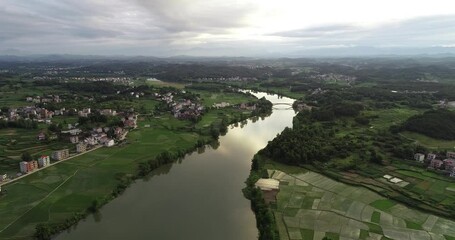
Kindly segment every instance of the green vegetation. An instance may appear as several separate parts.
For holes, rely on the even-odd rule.
[[[418,133],[406,131],[402,132],[399,133],[406,138],[407,138],[416,142],[416,143],[431,149],[451,149],[455,148],[455,141],[443,140],[432,138]]]
[[[371,203],[370,205],[380,210],[384,211],[394,206],[396,203],[388,199],[382,199]]]
[[[428,111],[421,115],[417,115],[412,117],[407,120],[403,126],[403,129],[414,132],[420,133],[430,137],[438,139],[451,140],[455,140],[455,112],[439,109],[441,110]]]
[[[270,177],[280,181],[280,190],[278,194],[276,208],[271,208],[278,221],[283,221],[284,227],[278,228],[281,239],[321,239],[325,236],[331,239],[347,238],[354,239],[382,238],[387,239],[428,239],[428,233],[435,237],[444,238],[444,236],[455,236],[455,222],[409,208],[402,204],[396,204],[366,188],[347,185],[333,180],[322,175],[293,166],[295,172],[301,173],[287,174],[277,170],[269,170]]]
[[[275,222],[275,218],[272,211],[269,207],[265,202],[262,193],[262,191],[254,186],[257,180],[265,175],[268,175],[267,171],[264,168],[264,162],[260,160],[256,155],[252,161],[252,163],[250,175],[246,182],[247,186],[243,190],[244,196],[251,201],[251,205],[256,217],[256,221],[259,232],[259,240],[271,240],[280,239],[278,229]]]
[[[380,212],[374,211],[371,217],[371,222],[379,224],[380,220],[380,216],[381,216]]]
[[[94,151],[31,175],[13,184],[4,186],[7,194],[1,197],[0,210],[2,217],[0,224],[0,238],[16,236],[29,236],[34,233],[34,226],[39,223],[45,223],[46,227],[52,229],[51,233],[70,226],[67,222],[74,223],[86,214],[86,209],[91,208],[94,199],[99,199],[101,205],[117,194],[121,192],[134,177],[141,172],[137,170],[140,163],[150,160],[156,162],[156,166],[163,163],[156,157],[164,150],[174,154],[183,151],[188,151],[192,149],[199,138],[198,134],[186,133],[180,133],[164,129],[142,129],[129,134],[129,144],[111,149],[105,148]]]
[[[44,238],[75,223],[89,213],[93,212],[112,197],[118,196],[135,178],[145,175],[158,166],[182,156],[186,151],[202,145],[226,132],[228,123],[239,122],[253,115],[267,116],[271,104],[259,99],[256,110],[243,110],[233,107],[218,109],[211,108],[214,103],[226,102],[233,105],[252,101],[251,96],[235,93],[227,85],[256,90],[263,90],[297,98],[304,110],[295,117],[293,127],[285,130],[253,159],[251,174],[244,194],[252,200],[252,207],[256,214],[261,239],[294,238],[305,237],[318,239],[361,238],[378,238],[419,239],[422,229],[450,239],[453,235],[453,221],[411,209],[407,206],[450,218],[455,217],[455,182],[435,171],[425,169],[426,165],[412,161],[415,152],[428,153],[435,148],[439,150],[452,148],[455,125],[453,112],[435,108],[450,108],[450,101],[455,101],[454,58],[378,59],[288,59],[272,60],[232,59],[228,61],[211,59],[209,63],[179,60],[160,61],[95,61],[51,63],[66,70],[49,75],[49,64],[40,62],[20,63],[0,63],[9,73],[0,73],[0,107],[3,113],[14,107],[29,105],[23,100],[28,96],[60,94],[65,101],[35,104],[50,109],[110,108],[120,112],[131,108],[140,113],[140,129],[130,133],[127,143],[109,150],[101,149],[51,168],[32,176],[5,187],[7,194],[0,197],[0,237],[15,237],[30,234],[38,223],[37,237]],[[67,116],[57,117],[52,125],[0,122],[5,129],[0,129],[0,170],[10,173],[25,152],[33,156],[66,146],[59,141],[37,142],[35,136],[40,131],[59,132],[68,123],[81,122],[84,128],[114,123],[115,119],[76,118],[77,112],[72,110]],[[286,171],[277,205],[268,206],[264,204],[261,192],[254,189],[253,184],[257,178],[268,176],[265,166]],[[154,97],[156,93],[164,94],[171,93],[179,100],[189,99],[208,108],[203,116],[181,121],[171,116],[170,105]],[[299,223],[300,219],[318,219],[319,228]],[[385,174],[402,179],[402,183],[394,184],[384,178]],[[106,77],[129,78],[114,83],[99,80]],[[147,75],[171,82],[145,81]],[[315,171],[307,173],[298,173],[302,169],[294,166],[301,166]],[[314,173],[319,172],[348,186]],[[259,160],[266,156],[278,162]]]

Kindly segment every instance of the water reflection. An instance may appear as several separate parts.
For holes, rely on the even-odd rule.
[[[186,155],[184,159],[177,164],[169,164],[154,171],[153,176],[136,182],[121,196],[108,204],[101,209],[98,217],[89,218],[79,224],[75,230],[63,233],[56,238],[60,240],[77,239],[167,239],[230,240],[257,239],[257,232],[254,215],[251,210],[249,201],[243,197],[241,190],[249,173],[252,157],[259,150],[266,146],[267,142],[272,139],[287,126],[292,126],[292,118],[295,114],[293,110],[274,110],[269,117],[252,119],[243,121],[239,124],[230,126],[226,135],[220,137],[219,141],[198,149],[196,153]],[[259,98],[263,96],[273,102],[292,103],[293,100],[263,93],[254,93]]]

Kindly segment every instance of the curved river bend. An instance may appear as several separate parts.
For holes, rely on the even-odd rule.
[[[227,134],[219,138],[220,146],[216,149],[208,148],[202,153],[196,152],[186,156],[181,162],[163,167],[157,170],[151,178],[137,181],[126,190],[124,194],[105,205],[98,214],[90,216],[75,227],[58,235],[55,239],[60,240],[93,239],[130,239],[134,240],[151,239],[167,239],[178,240],[182,239],[213,240],[244,240],[257,239],[258,233],[256,226],[254,214],[250,208],[250,202],[243,195],[241,189],[245,187],[244,182],[249,174],[252,157],[287,126],[292,126],[292,119],[295,114],[293,110],[287,106],[278,104],[271,116],[256,121],[248,120],[246,124],[236,127],[230,126]],[[286,97],[280,98],[276,95],[271,95],[264,93],[253,93],[259,98],[264,96],[273,103],[285,103],[292,104],[294,100]]]

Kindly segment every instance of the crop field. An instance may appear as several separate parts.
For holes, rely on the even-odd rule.
[[[28,239],[34,233],[36,224],[44,222],[51,223],[60,222],[71,217],[77,212],[83,212],[90,206],[94,199],[103,199],[110,194],[118,182],[116,175],[133,174],[137,169],[137,163],[153,159],[156,155],[165,150],[174,151],[178,149],[186,149],[194,145],[200,135],[194,133],[176,132],[162,128],[144,128],[129,132],[128,138],[129,144],[118,147],[102,148],[48,168],[13,183],[2,186],[7,193],[0,197],[0,239],[10,238],[19,239],[24,238]]]
[[[455,236],[455,222],[415,210],[387,199],[365,188],[350,186],[330,179],[322,175],[312,172],[289,174],[276,170],[269,170],[269,176],[280,181],[280,191],[277,197],[277,203],[274,212],[281,239],[321,239],[325,237],[332,239],[382,239],[386,238],[393,239],[425,240],[440,239],[450,239]]]
[[[455,204],[455,181],[446,177],[441,176],[435,173],[430,172],[420,169],[416,169],[408,170],[400,169],[395,171],[396,175],[406,181],[411,183],[404,188],[414,193],[419,194],[428,198],[433,201],[439,202],[450,206]]]
[[[371,119],[370,124],[373,128],[387,128],[392,125],[395,124],[399,124],[403,122],[410,117],[419,113],[419,111],[413,109],[405,108],[407,107],[404,107],[400,108],[395,108],[379,110],[369,111],[365,111],[365,116],[367,116],[371,117],[375,116],[375,117]]]
[[[171,87],[179,89],[183,89],[185,86],[185,84],[183,83],[167,82],[158,80],[156,81],[146,81],[147,84],[156,87]]]
[[[226,102],[232,105],[238,104],[240,103],[244,103],[256,100],[256,98],[249,96],[231,92],[213,92],[197,90],[190,89],[190,91],[196,94],[199,94],[201,98],[205,107],[211,107],[216,103]]]
[[[62,147],[63,149],[65,145],[60,142],[54,142],[46,145],[39,142],[36,137],[40,130],[34,129],[0,129],[0,174],[16,174],[19,170],[19,163],[21,160],[21,154],[26,151],[33,155],[40,154],[48,154],[52,149]]]
[[[422,134],[406,131],[400,134],[407,138],[415,141],[419,144],[424,146],[428,148],[438,149],[442,150],[445,149],[449,149],[453,150],[455,147],[455,141],[445,140],[436,139],[426,136]]]
[[[54,150],[60,149],[68,147],[69,143],[63,143],[59,141],[55,141],[48,144],[44,144],[39,142],[36,137],[40,130],[34,129],[0,129],[0,174],[8,173],[9,174],[16,174],[19,170],[19,165],[18,165],[21,160],[21,154],[26,151],[33,155],[44,154],[50,154]]]

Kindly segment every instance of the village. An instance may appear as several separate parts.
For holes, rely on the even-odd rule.
[[[425,154],[421,153],[415,153],[414,158],[417,162],[422,163],[426,165],[428,169],[435,170],[445,175],[449,175],[451,177],[455,177],[455,152],[448,151],[445,156],[443,156],[433,153],[428,153],[425,157]],[[441,160],[440,161],[441,157],[445,158]]]
[[[32,128],[37,128],[38,123],[45,123],[48,127],[39,131],[35,138],[39,142],[60,141],[69,144],[74,147],[53,151],[50,155],[42,155],[37,158],[19,162],[18,167],[19,172],[15,175],[9,176],[5,174],[0,175],[0,186],[27,175],[50,166],[64,160],[83,154],[88,151],[96,149],[100,147],[111,147],[124,141],[129,130],[137,128],[137,114],[131,109],[124,112],[117,112],[111,109],[103,109],[91,110],[90,108],[76,109],[67,109],[63,108],[52,111],[42,107],[32,106],[26,106],[24,107],[8,109],[8,112],[0,112],[0,119],[10,125],[24,122]],[[65,127],[53,123],[51,119],[55,116],[67,116],[75,114],[82,119],[87,118],[93,115],[108,117],[118,117],[120,120],[119,126],[98,126],[88,130],[86,126],[82,127],[79,122],[73,123],[68,123]],[[27,98],[26,101],[38,103],[38,99],[42,102],[43,99],[50,99],[55,102],[59,97],[52,94],[53,98]],[[23,128],[29,128],[26,124]]]

